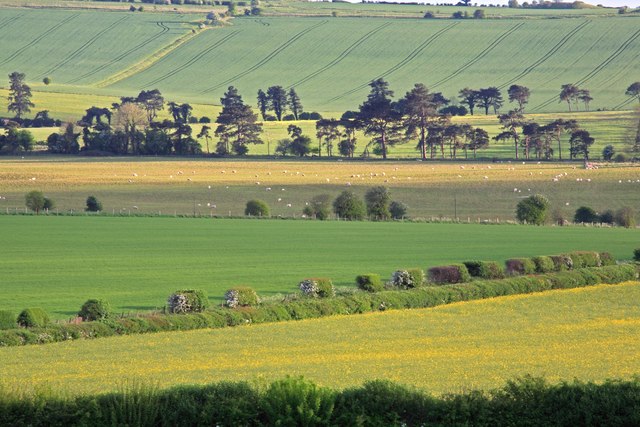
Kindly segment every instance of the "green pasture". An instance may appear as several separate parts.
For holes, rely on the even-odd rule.
[[[631,258],[633,249],[638,247],[639,230],[568,227],[543,227],[402,223],[341,222],[167,218],[0,216],[4,254],[0,261],[3,294],[0,309],[20,310],[26,307],[42,306],[56,318],[69,318],[90,298],[104,298],[111,302],[117,312],[136,312],[162,307],[170,293],[178,289],[195,288],[206,290],[213,302],[219,302],[226,289],[236,285],[252,286],[263,298],[296,291],[298,282],[306,277],[330,277],[338,286],[354,286],[355,275],[372,272],[388,278],[396,269],[431,266],[480,258],[501,261],[510,257],[552,254],[572,250],[590,250],[609,251],[619,258]]]
[[[532,89],[528,112],[549,112],[566,111],[567,107],[557,101],[561,84],[572,83],[590,90],[593,99],[589,108],[607,110],[630,109],[634,102],[623,94],[628,85],[635,81],[640,48],[640,34],[637,17],[577,17],[569,19],[437,20],[380,18],[286,17],[237,17],[227,26],[196,30],[204,14],[172,12],[140,13],[82,10],[1,8],[0,13],[0,37],[5,42],[0,61],[0,75],[18,70],[25,73],[34,90],[99,95],[133,95],[144,89],[159,88],[168,99],[215,105],[229,85],[236,86],[247,102],[254,103],[257,90],[273,85],[296,88],[307,111],[341,111],[356,108],[366,97],[370,80],[381,77],[387,79],[399,98],[418,81],[454,100],[460,88],[498,86],[504,91],[514,82]],[[46,88],[41,82],[46,75],[54,82]],[[325,6],[308,4],[309,8]]]
[[[0,385],[13,392],[36,390],[62,391],[73,395],[121,390],[127,384],[148,384],[163,388],[181,384],[200,384],[228,380],[264,384],[289,375],[301,375],[322,385],[340,388],[358,385],[367,380],[384,379],[416,386],[435,394],[494,388],[517,376],[527,375],[543,376],[551,383],[575,380],[600,382],[608,378],[629,378],[640,373],[639,345],[637,337],[640,332],[640,283],[626,283],[460,303],[429,309],[395,311],[212,330],[149,334],[21,347],[0,348]]]

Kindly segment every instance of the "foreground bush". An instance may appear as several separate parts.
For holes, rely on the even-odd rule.
[[[616,261],[612,254],[608,252],[600,252],[599,255],[601,261],[601,265],[604,266],[616,265]]]
[[[12,329],[17,327],[17,318],[14,312],[4,310],[0,310],[0,330]]]
[[[636,248],[638,249],[634,249],[634,258],[633,256],[634,261],[639,262],[640,262],[640,248]]]
[[[463,264],[451,264],[453,265],[433,267],[428,270],[428,280],[433,283],[438,284],[452,284],[469,282],[471,278],[466,266]]]
[[[259,300],[257,293],[252,288],[248,287],[238,287],[227,290],[225,293],[224,298],[224,305],[230,308],[241,307],[247,307],[254,306],[258,304]]]
[[[92,321],[105,320],[111,316],[111,308],[108,302],[103,300],[93,299],[88,299],[83,305],[77,315],[82,318],[83,321]]]
[[[469,273],[472,277],[476,277],[486,279],[500,279],[505,277],[503,268],[497,262],[493,261],[468,261],[463,263],[466,266]]]
[[[356,277],[356,283],[359,289],[369,292],[378,292],[383,290],[384,286],[378,274],[368,274],[360,275]]]
[[[533,257],[532,260],[535,265],[535,271],[538,273],[547,273],[555,271],[555,263],[550,257],[546,256],[539,256],[537,257]]]
[[[568,254],[571,258],[573,262],[573,268],[597,267],[601,267],[601,263],[600,256],[598,252],[588,251],[575,251]]]
[[[206,292],[202,290],[179,290],[170,295],[167,302],[167,306],[169,313],[177,314],[195,312],[203,312],[209,305],[209,301]]]
[[[533,260],[529,258],[515,258],[513,259],[509,259],[505,261],[505,270],[508,275],[525,275],[534,274],[536,271],[536,266]]]
[[[21,312],[18,316],[17,321],[20,326],[27,327],[35,328],[44,327],[49,323],[50,319],[47,313],[43,309],[39,308],[27,308]]]
[[[571,257],[565,254],[555,255],[549,256],[554,264],[554,270],[559,272],[561,271],[565,271],[573,269],[573,261]]]
[[[263,390],[242,382],[226,382],[197,386],[180,386],[162,390],[147,386],[129,386],[118,392],[96,395],[58,395],[53,392],[40,392],[18,395],[11,390],[0,389],[0,425],[13,426],[89,425],[96,426],[126,425],[133,426],[194,426],[198,425],[241,426],[497,426],[640,426],[640,379],[636,377],[629,380],[607,380],[600,384],[576,380],[551,384],[540,378],[526,376],[508,381],[503,387],[492,390],[472,390],[436,397],[422,390],[383,380],[372,381],[340,391],[320,387],[302,378],[292,378],[276,381]]]

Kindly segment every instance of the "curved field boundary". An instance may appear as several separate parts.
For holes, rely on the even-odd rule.
[[[260,68],[270,61],[283,51],[305,35],[318,27],[324,25],[329,22],[326,19],[318,23],[299,32],[282,44],[256,64],[244,71],[222,82],[208,88],[202,91],[201,94],[206,94],[218,89],[234,81],[247,75]]]
[[[220,46],[224,44],[231,39],[241,32],[241,30],[236,30],[234,31],[199,53],[180,66],[166,73],[160,77],[148,82],[145,86],[149,86],[154,85],[171,77],[177,74],[185,69],[189,67],[198,61],[203,57]]]
[[[67,84],[72,84],[91,76],[103,70],[113,64],[123,59],[130,54],[136,51],[152,42],[166,33],[170,30],[163,22],[156,22],[156,26],[160,27],[160,31],[146,39],[137,45],[126,51],[109,62],[102,65],[80,76],[68,81]]]
[[[102,30],[98,32],[92,37],[83,44],[77,49],[60,62],[43,73],[38,76],[38,78],[44,77],[53,73],[77,57],[105,34],[125,21],[129,19],[129,16],[125,16],[120,19],[114,22]]]
[[[73,14],[59,22],[34,39],[0,62],[0,65],[3,65],[17,58],[20,54],[24,53],[26,49],[37,44],[52,33],[78,16],[78,14]]]
[[[573,84],[580,85],[586,83],[598,74],[603,70],[613,61],[625,51],[628,47],[633,42],[640,37],[640,29],[638,29],[615,51],[608,57],[591,71]],[[539,109],[546,107],[558,99],[559,98],[555,96],[550,98],[546,101],[539,105],[534,108]]]
[[[539,66],[545,62],[550,58],[575,35],[592,22],[591,20],[586,20],[580,24],[560,39],[550,50],[537,60],[526,68],[519,74],[497,87],[502,89],[514,83],[520,79],[526,76]]]
[[[391,25],[391,22],[387,22],[368,32],[342,52],[339,56],[324,66],[311,73],[294,83],[287,88],[291,88],[303,84],[327,70],[333,67],[339,63],[343,60],[354,50],[362,44],[371,37],[383,29]]]
[[[401,61],[378,76],[373,79],[374,80],[385,77],[404,67],[425,49],[441,36],[460,23],[456,22],[438,31],[429,37],[417,47],[406,57]],[[332,98],[327,102],[334,102],[361,90],[369,85],[368,81],[338,96]]]
[[[179,37],[170,44],[153,53],[140,61],[121,71],[94,84],[94,87],[101,88],[107,87],[115,84],[138,73],[143,71],[156,63],[185,43],[196,37],[202,33],[202,31],[206,31],[210,28],[206,28],[203,30],[194,32],[190,31],[182,36]]]
[[[503,33],[492,42],[483,50],[477,55],[450,75],[434,83],[430,88],[435,88],[449,81],[457,76],[486,56],[503,41],[510,35],[516,31],[524,25],[524,23],[520,23],[515,25]]]

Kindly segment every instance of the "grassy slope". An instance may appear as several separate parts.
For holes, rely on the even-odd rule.
[[[486,389],[501,386],[505,380],[525,374],[542,375],[552,382],[575,379],[598,381],[611,377],[627,378],[640,371],[638,335],[640,331],[640,283],[629,283],[621,285],[601,285],[596,287],[462,303],[425,310],[411,310],[207,331],[156,334],[102,339],[91,341],[0,349],[0,377],[5,385],[19,389],[47,386],[75,393],[115,390],[126,381],[147,382],[163,387],[181,383],[203,383],[224,380],[270,381],[289,375],[302,375],[322,385],[341,387],[360,384],[367,379],[384,378],[417,386],[437,394],[479,388]]]
[[[516,256],[529,256],[575,250],[606,250],[621,258],[629,258],[637,243],[639,230],[466,225],[403,223],[270,221],[145,218],[27,217],[0,216],[5,254],[0,261],[3,293],[0,309],[20,310],[29,306],[41,306],[58,318],[69,318],[88,298],[106,298],[119,311],[147,310],[163,306],[170,292],[183,288],[205,289],[214,301],[219,301],[227,288],[241,284],[252,286],[263,296],[296,291],[297,283],[305,277],[331,277],[337,285],[353,286],[355,275],[371,272],[387,277],[400,268],[425,267],[478,258],[501,260]]]
[[[638,18],[611,17],[566,19],[443,20],[389,19],[378,18],[358,19],[297,18],[293,17],[236,18],[230,26],[203,31],[159,60],[152,59],[162,48],[190,31],[195,21],[205,19],[201,14],[161,13],[121,13],[102,11],[1,8],[0,13],[0,35],[7,46],[0,60],[0,73],[7,74],[15,70],[25,72],[34,89],[73,93],[123,95],[157,87],[170,98],[203,103],[216,103],[228,85],[233,84],[252,102],[257,89],[272,85],[295,86],[308,110],[339,111],[356,108],[367,95],[369,80],[382,76],[388,79],[398,95],[402,94],[418,81],[454,99],[460,88],[496,85],[505,89],[512,83],[524,84],[532,89],[530,111],[556,111],[565,109],[555,101],[560,85],[571,81],[588,88],[594,98],[590,108],[628,108],[623,91],[631,82],[629,76],[637,62],[640,33],[636,32]],[[149,66],[135,75],[102,88],[99,83],[136,63]],[[52,77],[53,84],[45,88],[39,83],[44,76]],[[25,27],[34,28],[29,33],[15,30]]]
[[[313,196],[324,193],[336,197],[342,190],[349,189],[361,195],[371,186],[382,185],[389,187],[393,199],[407,203],[410,217],[454,217],[456,203],[458,217],[464,220],[513,220],[516,205],[521,198],[534,193],[544,194],[549,198],[554,209],[559,209],[569,220],[579,206],[589,206],[599,211],[640,205],[640,170],[635,167],[603,167],[597,170],[585,170],[574,164],[553,164],[530,162],[485,164],[479,163],[454,164],[407,161],[394,163],[358,162],[258,161],[132,158],[98,159],[45,156],[37,157],[0,159],[0,211],[24,209],[24,195],[33,188],[43,191],[56,201],[60,213],[72,209],[77,212],[84,209],[87,196],[94,195],[102,201],[107,212],[175,213],[192,215],[195,207],[198,215],[210,215],[207,203],[215,204],[214,215],[242,215],[247,200],[260,198],[270,205],[274,216],[300,216],[305,205]]]

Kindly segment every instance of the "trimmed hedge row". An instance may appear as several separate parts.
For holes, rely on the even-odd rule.
[[[207,425],[230,426],[320,426],[324,425],[341,426],[365,425],[370,426],[449,426],[458,425],[495,426],[578,426],[597,425],[640,426],[640,377],[629,380],[608,380],[601,384],[577,381],[549,384],[544,379],[526,376],[509,382],[501,388],[489,391],[472,391],[435,397],[422,390],[383,380],[372,381],[341,391],[320,387],[302,378],[288,378],[274,382],[267,387],[257,388],[244,382],[225,382],[200,386],[179,386],[164,390],[140,386],[109,394],[65,397],[48,393],[20,396],[7,392],[0,392],[0,425],[23,426],[111,426],[115,425],[158,426],[184,426]]]
[[[31,344],[139,333],[215,328],[246,324],[306,319],[334,315],[344,315],[389,309],[426,308],[456,302],[501,296],[580,287],[604,283],[612,284],[638,279],[638,271],[633,264],[583,269],[532,276],[515,276],[507,279],[487,281],[477,281],[468,283],[376,292],[358,292],[333,298],[301,298],[279,302],[268,302],[256,307],[239,307],[234,309],[218,307],[199,313],[166,315],[158,314],[127,318],[109,319],[99,322],[86,322],[79,324],[52,324],[43,328],[19,329],[0,331],[0,346]]]

